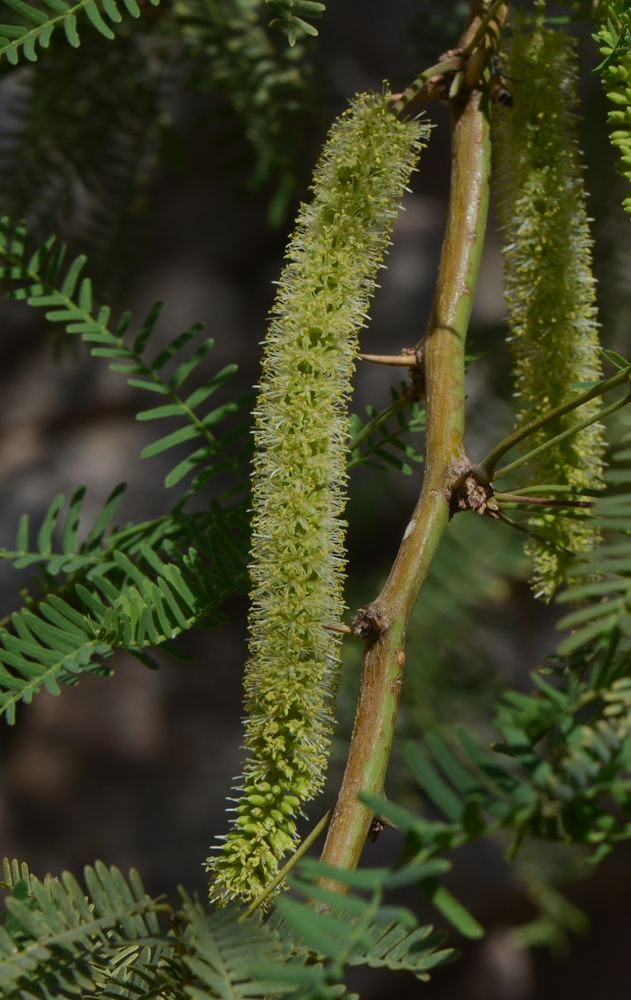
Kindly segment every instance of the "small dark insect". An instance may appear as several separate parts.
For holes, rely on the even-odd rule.
[[[507,107],[513,107],[514,104],[512,95],[505,85],[499,61],[496,56],[493,63],[493,71],[490,82],[490,89],[491,99],[495,102]]]
[[[379,818],[374,818],[371,824],[367,837],[370,842],[375,842],[384,828],[384,824]]]

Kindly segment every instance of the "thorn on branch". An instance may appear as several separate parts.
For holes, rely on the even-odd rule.
[[[354,634],[353,630],[348,626],[344,624],[336,624],[334,625],[324,625],[323,627],[325,630],[342,634]]]
[[[359,354],[358,356],[361,360],[384,365],[394,366],[415,367],[418,363],[416,358],[414,349],[405,349],[400,355],[385,355]]]
[[[405,348],[397,355],[386,355],[358,354],[359,359],[373,363],[399,367],[405,367],[409,369],[411,382],[411,397],[414,401],[425,399],[425,371],[422,342],[414,348]]]

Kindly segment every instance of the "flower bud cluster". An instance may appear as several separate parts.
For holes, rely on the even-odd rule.
[[[359,329],[364,326],[370,298],[402,196],[428,133],[428,124],[398,120],[388,111],[389,95],[366,94],[358,97],[332,128],[314,176],[312,203],[301,207],[273,310],[256,409],[253,509],[251,642],[245,678],[246,748],[249,752],[231,831],[208,864],[213,873],[210,897],[221,903],[237,895],[247,899],[257,896],[278,871],[278,862],[297,842],[296,821],[302,805],[320,791],[327,761],[338,676],[339,638],[324,627],[338,622],[343,609],[344,531],[343,513],[348,428],[347,403]]]
[[[591,238],[587,220],[582,159],[577,143],[576,84],[573,43],[563,33],[546,27],[541,16],[530,33],[517,20],[506,63],[515,106],[496,108],[494,125],[498,186],[498,205],[503,234],[505,285],[514,368],[517,427],[539,418],[572,396],[572,384],[599,379],[600,374],[594,280],[591,267]],[[599,539],[589,522],[550,514],[536,514],[528,520],[533,530],[560,548],[554,549],[529,541],[527,550],[534,560],[533,589],[547,600],[565,579],[572,558],[558,549],[574,551],[590,549]],[[588,488],[602,487],[603,427],[596,422],[527,464],[527,483],[550,483]],[[596,399],[548,425],[525,441],[523,448],[527,452],[589,415],[596,419],[601,404]]]

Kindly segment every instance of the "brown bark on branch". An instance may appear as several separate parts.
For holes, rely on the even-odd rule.
[[[405,656],[405,635],[407,623],[449,519],[453,484],[471,469],[464,452],[464,376],[465,342],[477,278],[487,218],[490,159],[488,102],[477,86],[452,101],[452,164],[449,212],[437,286],[429,322],[421,344],[425,370],[427,402],[426,464],[422,491],[387,581],[379,597],[357,615],[352,630],[366,641],[357,714],[345,773],[321,860],[342,870],[356,867],[373,819],[372,810],[357,799],[361,791],[382,795],[393,737]],[[481,19],[473,18],[461,43],[464,47],[475,34]]]

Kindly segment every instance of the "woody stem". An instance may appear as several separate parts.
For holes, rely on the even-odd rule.
[[[452,167],[449,212],[437,286],[428,325],[422,344],[426,371],[427,417],[425,474],[421,494],[382,593],[360,615],[368,629],[356,719],[343,781],[321,860],[337,868],[348,869],[357,866],[372,820],[372,810],[358,799],[359,792],[382,794],[394,731],[405,656],[405,634],[408,620],[448,522],[451,486],[464,465],[464,381],[465,341],[479,268],[487,215],[490,157],[488,108],[479,90],[472,90],[452,107]],[[480,21],[474,19],[462,44],[472,36]]]

